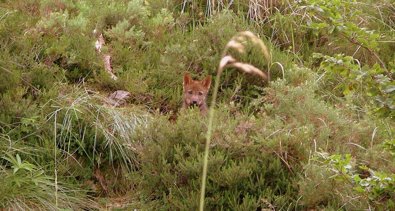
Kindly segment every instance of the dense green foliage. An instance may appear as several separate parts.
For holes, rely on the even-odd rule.
[[[208,74],[214,77],[226,43],[238,32],[248,30],[258,35],[270,49],[272,60],[269,64],[256,46],[246,43],[245,53],[231,52],[238,59],[270,73],[270,83],[264,83],[256,77],[228,68],[221,78],[209,156],[205,206],[206,210],[295,210],[318,209],[332,210],[395,209],[395,4],[390,0],[336,0],[268,1],[240,0],[231,1],[141,0],[26,0],[2,0],[0,7],[0,209],[77,210],[95,210],[104,207],[150,210],[197,210],[199,201],[207,118],[200,115],[197,109],[180,110],[182,95],[182,73],[189,72],[198,79]],[[95,51],[95,44],[99,34],[103,34],[106,43],[101,52],[111,55],[114,73],[119,79],[114,81],[106,72],[100,54]],[[108,105],[106,97],[115,90],[126,90],[132,94],[122,108]]]

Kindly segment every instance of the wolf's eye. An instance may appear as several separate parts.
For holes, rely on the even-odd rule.
[[[203,94],[204,93],[200,91],[199,93],[198,91],[198,95],[202,96]]]
[[[192,90],[188,90],[188,94],[192,94]]]

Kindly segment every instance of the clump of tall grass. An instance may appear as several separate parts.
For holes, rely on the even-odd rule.
[[[47,116],[55,122],[55,129],[57,133],[56,139],[57,145],[70,154],[81,153],[88,157],[91,162],[100,162],[95,164],[100,164],[101,159],[107,160],[111,163],[116,160],[121,161],[122,166],[126,169],[131,170],[136,163],[135,156],[133,152],[133,135],[137,128],[142,127],[146,127],[150,119],[150,115],[135,108],[116,108],[110,105],[106,105],[107,99],[96,94],[91,94],[85,89],[84,91],[79,91],[59,97],[55,102],[53,106],[54,111]]]
[[[267,21],[272,14],[278,11],[278,6],[283,2],[276,0],[250,0],[248,3],[248,16],[250,19],[260,23]]]
[[[233,11],[239,15],[247,16],[250,20],[258,22],[262,22],[266,21],[269,16],[279,9],[276,8],[283,2],[276,0],[249,0],[245,1],[223,0],[209,0],[193,1],[183,0],[181,6],[181,13],[190,12],[194,17],[195,21],[200,19],[203,14],[207,19],[225,10],[229,10]]]
[[[73,185],[57,181],[55,177],[45,174],[43,170],[38,166],[22,159],[17,153],[15,157],[11,154],[7,154],[2,157],[0,162],[6,165],[0,165],[0,208],[10,210],[48,210],[71,209],[75,210],[86,209],[98,209],[98,204],[90,198],[86,196],[86,191],[83,190]]]
[[[0,151],[8,154],[0,159],[0,208],[23,210],[29,209],[56,210],[62,208],[71,208],[75,210],[86,208],[94,209],[99,206],[87,196],[89,189],[80,189],[84,182],[97,176],[91,169],[103,169],[107,175],[119,175],[123,179],[124,175],[136,167],[137,163],[133,135],[138,128],[147,126],[151,118],[148,114],[140,109],[132,107],[124,108],[117,108],[107,104],[108,99],[90,91],[72,88],[70,93],[64,94],[64,90],[60,91],[60,95],[40,107],[37,113],[44,116],[40,117],[22,118],[22,125],[29,133],[17,140],[11,140],[15,137],[9,135],[9,128],[0,127],[2,133],[0,137],[1,142]],[[129,187],[123,184],[113,184],[113,177],[109,183],[114,190],[123,190]],[[29,132],[33,126],[37,129],[33,133]],[[121,169],[121,174],[115,173],[117,169]],[[75,181],[79,185],[72,185]]]

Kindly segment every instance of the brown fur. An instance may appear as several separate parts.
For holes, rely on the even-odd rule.
[[[184,75],[183,82],[183,109],[188,108],[192,106],[197,106],[200,110],[203,115],[207,114],[208,109],[207,107],[206,100],[207,96],[211,83],[211,76],[207,76],[204,80],[201,81],[192,79],[189,73],[185,73]]]

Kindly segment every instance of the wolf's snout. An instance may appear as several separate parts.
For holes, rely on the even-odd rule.
[[[191,104],[194,106],[198,106],[198,102],[195,100],[193,100]]]

